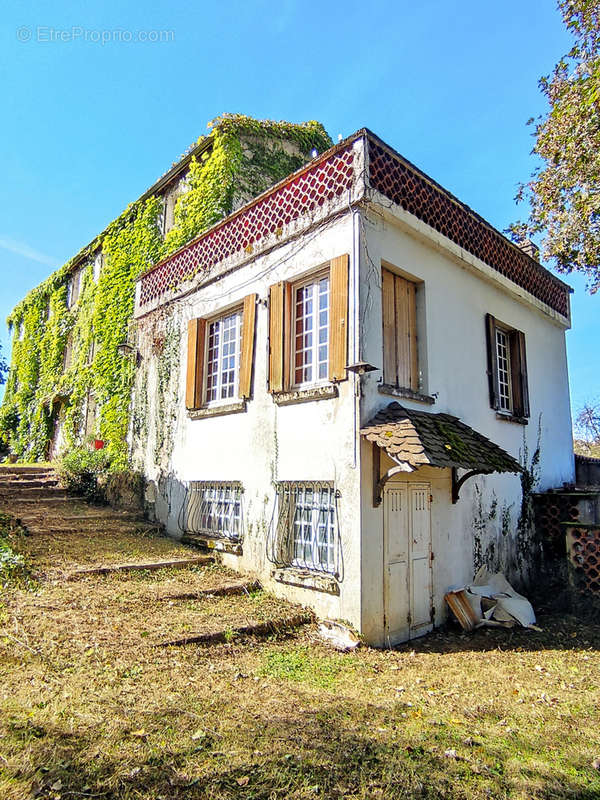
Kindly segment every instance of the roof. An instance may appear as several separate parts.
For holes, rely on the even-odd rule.
[[[349,192],[363,181],[366,189],[386,198],[470,253],[566,318],[570,317],[569,294],[572,289],[449,192],[387,145],[368,129],[363,128],[346,138],[208,229],[141,275],[139,308],[145,313],[172,296],[172,291],[199,273],[208,274],[215,265],[235,256],[240,264],[271,247],[278,246],[290,235],[297,235],[300,225],[312,225],[322,205],[334,203],[323,215],[337,213],[350,202],[360,202],[364,199],[358,191],[353,200],[348,200]],[[360,159],[352,147],[361,139],[363,145],[363,155]]]
[[[406,463],[414,469],[427,465],[442,468],[457,468],[487,472],[522,472],[522,466],[510,455],[500,447],[454,416],[443,413],[432,413],[408,409],[393,401],[385,408],[379,411],[360,431],[361,435],[386,451],[394,461]]]

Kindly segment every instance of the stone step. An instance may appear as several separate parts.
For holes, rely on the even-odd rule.
[[[45,497],[22,497],[16,498],[12,495],[4,497],[0,495],[0,509],[5,508],[11,509],[19,507],[25,509],[39,508],[42,509],[47,505],[49,514],[54,506],[63,506],[68,507],[72,502],[73,498],[67,496]]]
[[[30,497],[67,497],[67,489],[63,489],[59,486],[21,486],[14,488],[8,488],[2,483],[0,483],[0,498],[7,497],[23,498]]]
[[[127,533],[143,531],[160,532],[160,526],[150,524],[143,521],[119,522],[112,520],[97,519],[93,521],[74,522],[66,525],[45,522],[37,520],[33,523],[29,523],[29,528],[37,528],[45,534],[64,534],[91,533],[98,532],[103,534],[112,533]]]
[[[204,589],[193,592],[177,592],[163,595],[157,598],[160,601],[168,601],[193,600],[226,596],[247,595],[254,591],[259,591],[262,587],[257,579],[252,581],[242,581],[226,584],[217,585],[213,588]]]
[[[93,525],[101,521],[118,522],[131,525],[139,522],[155,527],[160,527],[159,523],[152,523],[133,512],[117,512],[113,510],[96,510],[83,507],[80,513],[62,513],[58,520],[54,508],[45,509],[41,507],[33,510],[30,504],[20,515],[21,521],[36,521],[45,524],[56,522],[67,523],[75,523],[88,522]]]
[[[155,571],[165,569],[180,569],[195,566],[202,566],[214,563],[214,558],[210,556],[199,556],[181,559],[176,559],[139,563],[133,563],[106,565],[76,569],[67,576],[65,580],[72,581],[92,575],[102,575],[120,572],[139,571]]]
[[[58,479],[55,477],[38,477],[32,478],[30,477],[18,479],[13,476],[5,478],[0,475],[0,490],[11,491],[15,490],[19,491],[25,488],[51,488],[58,485]]]
[[[159,642],[156,646],[161,647],[171,647],[191,644],[208,645],[220,643],[227,643],[239,637],[253,636],[261,638],[271,636],[288,636],[301,626],[313,623],[315,619],[314,613],[308,609],[289,616],[258,622],[234,628],[230,628],[204,633],[187,635],[181,638]]]
[[[36,475],[41,475],[56,476],[56,471],[51,467],[41,467],[34,465],[24,465],[16,466],[14,465],[0,464],[0,477],[3,477],[7,475],[12,475],[26,477]]]

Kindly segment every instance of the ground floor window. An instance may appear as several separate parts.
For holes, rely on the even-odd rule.
[[[277,486],[277,502],[268,543],[269,559],[280,566],[291,566],[339,575],[341,558],[340,553],[337,517],[337,503],[338,495],[332,482],[279,482]]]
[[[241,483],[233,482],[192,481],[185,485],[185,497],[179,517],[179,528],[186,533],[199,533],[211,538],[225,538],[234,541],[242,540],[243,528],[242,497],[243,491]]]

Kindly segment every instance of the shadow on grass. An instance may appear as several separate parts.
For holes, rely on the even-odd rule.
[[[592,622],[582,620],[572,615],[543,614],[539,616],[537,624],[541,631],[529,630],[516,626],[512,629],[502,628],[481,628],[469,633],[464,633],[455,621],[449,621],[447,625],[421,638],[395,647],[398,652],[414,651],[418,653],[449,653],[465,651],[477,652],[496,651],[516,651],[531,652],[545,650],[569,651],[587,649],[600,650],[600,627]]]
[[[5,799],[15,800],[31,796],[43,800],[71,797],[101,797],[107,800],[160,800],[237,798],[259,800],[326,798],[471,798],[524,796],[545,800],[573,798],[596,800],[600,795],[600,780],[589,765],[571,763],[564,771],[553,770],[551,758],[536,750],[536,742],[516,736],[492,746],[471,742],[467,750],[457,731],[444,727],[434,729],[426,721],[408,730],[399,715],[377,719],[377,709],[345,702],[323,703],[317,711],[306,712],[291,700],[288,714],[275,716],[259,704],[259,713],[240,708],[238,724],[220,733],[208,731],[199,736],[180,735],[177,745],[164,743],[163,734],[179,722],[167,708],[146,719],[148,734],[127,732],[110,743],[110,753],[102,746],[102,732],[91,729],[74,733],[65,726],[48,727],[29,721],[7,720],[7,763],[3,763]],[[22,747],[28,749],[27,758],[18,758]]]

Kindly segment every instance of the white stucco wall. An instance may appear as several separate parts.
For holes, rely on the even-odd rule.
[[[361,358],[381,369],[383,349],[381,314],[381,262],[421,282],[418,294],[419,365],[422,370],[422,392],[437,397],[434,406],[380,392],[377,387],[383,372],[373,372],[364,378],[360,420],[363,425],[381,408],[392,402],[424,411],[451,413],[522,461],[524,440],[530,459],[537,446],[538,424],[541,420],[540,491],[574,480],[569,397],[565,344],[566,323],[536,301],[530,303],[522,290],[511,293],[498,282],[489,280],[489,268],[482,264],[480,271],[472,256],[463,262],[446,248],[444,238],[433,232],[427,236],[393,218],[393,212],[366,214],[364,252],[361,274]],[[438,623],[447,615],[442,597],[451,585],[462,585],[473,578],[474,537],[507,572],[515,568],[516,527],[522,496],[518,475],[477,476],[463,485],[458,503],[452,506],[450,470],[422,469],[400,479],[432,482],[432,528],[434,603]],[[527,426],[498,419],[489,401],[485,323],[486,312],[525,334],[531,415]],[[383,561],[383,507],[372,508],[371,444],[362,443],[362,567],[363,589],[362,628],[373,641],[381,640]],[[382,461],[382,472],[392,464]]]
[[[183,496],[180,482],[196,480],[237,480],[244,485],[245,532],[242,556],[224,555],[224,562],[237,569],[252,571],[271,590],[294,601],[314,607],[320,616],[344,618],[360,626],[360,488],[359,465],[355,452],[355,425],[357,421],[354,378],[338,383],[339,397],[282,406],[276,405],[267,389],[268,351],[268,311],[266,305],[270,285],[282,280],[291,281],[319,269],[335,256],[350,254],[350,321],[353,317],[353,230],[350,214],[299,240],[286,243],[170,306],[165,313],[177,315],[181,328],[179,396],[172,454],[168,465],[161,465],[168,474],[165,488],[171,507],[159,498],[156,509],[158,517],[172,535],[181,536],[177,519]],[[272,565],[266,559],[266,540],[275,502],[274,480],[332,480],[340,493],[338,508],[344,570],[339,595],[271,581]],[[238,306],[249,293],[257,293],[256,322],[253,385],[253,395],[243,412],[192,420],[184,409],[187,338],[185,334],[188,319],[214,315]],[[148,424],[150,434],[144,452],[139,452],[146,475],[158,481],[160,471],[154,461],[153,419]],[[146,347],[143,357],[149,361],[147,396],[150,400],[149,417],[155,416],[156,369],[151,349]]]

